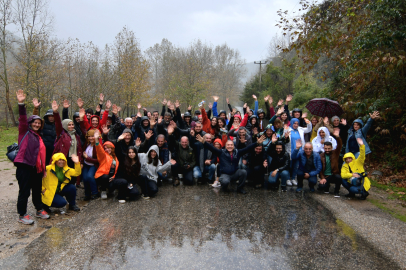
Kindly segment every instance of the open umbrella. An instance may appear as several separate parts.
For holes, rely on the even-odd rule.
[[[310,100],[306,107],[310,112],[311,114],[323,117],[327,117],[326,116],[330,118],[334,116],[339,116],[343,114],[343,110],[337,101],[335,101],[325,98],[317,98]]]

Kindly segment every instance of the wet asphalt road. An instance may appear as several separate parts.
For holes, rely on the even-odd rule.
[[[328,210],[310,198],[294,193],[293,189],[286,193],[248,189],[249,193],[245,196],[240,194],[216,192],[206,186],[180,187],[174,188],[168,185],[160,188],[157,197],[150,200],[139,200],[121,205],[113,199],[92,201],[82,212],[71,219],[50,229],[28,246],[11,257],[0,262],[0,269],[397,269],[397,267],[360,238],[353,230],[340,220],[336,220]]]

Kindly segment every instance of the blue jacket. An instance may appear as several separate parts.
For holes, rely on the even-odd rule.
[[[218,156],[219,160],[219,162],[220,170],[222,174],[233,175],[238,169],[238,167],[239,161],[241,157],[252,149],[253,149],[258,145],[257,143],[253,143],[248,146],[244,148],[239,150],[235,149],[233,151],[233,158],[231,161],[231,157],[229,152],[225,149],[218,149],[216,148],[212,145],[205,142],[204,147],[209,149],[212,153]]]
[[[367,154],[371,153],[370,147],[366,141],[366,135],[370,128],[371,128],[373,121],[372,117],[371,119],[370,117],[364,127],[364,125],[363,121],[360,119],[358,119],[354,120],[352,126],[349,128],[348,133],[347,141],[346,146],[346,153],[350,152],[349,151],[348,141],[352,135],[355,135],[355,138],[362,138],[365,146],[365,154]],[[360,129],[356,131],[353,128],[354,123],[358,123],[361,125],[361,129]]]
[[[213,116],[218,117],[217,104],[217,102],[213,102],[212,110],[213,114]],[[227,125],[229,122],[229,121],[227,118],[225,120]]]
[[[305,173],[307,173],[311,176],[317,176],[317,174],[319,174],[322,169],[322,165],[320,156],[318,153],[314,152],[313,153],[313,162],[316,169],[312,171],[309,172],[305,170],[306,160],[307,160],[304,150],[301,150],[295,149],[292,154],[292,160],[299,159],[299,170],[300,170]]]

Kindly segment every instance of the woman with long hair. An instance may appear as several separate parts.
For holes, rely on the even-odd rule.
[[[119,175],[121,176],[120,177],[125,179],[127,183],[127,188],[126,190],[127,196],[131,200],[135,200],[138,195],[139,197],[140,193],[137,187],[136,188],[136,183],[139,183],[139,176],[141,168],[141,166],[137,150],[134,146],[129,146],[128,149],[124,162],[124,171],[120,170],[120,174],[123,172],[125,174],[124,175]]]
[[[82,173],[82,178],[84,183],[85,195],[84,201],[87,201],[92,199],[96,199],[99,196],[95,176],[95,174],[99,164],[97,157],[96,147],[95,146],[96,140],[94,136],[95,130],[91,128],[86,134],[86,147],[83,153],[84,161]]]

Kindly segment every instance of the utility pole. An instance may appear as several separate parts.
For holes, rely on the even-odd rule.
[[[259,92],[261,92],[262,74],[262,64],[266,64],[267,62],[268,61],[261,62],[263,61],[256,62],[258,61],[254,61],[254,64],[258,64],[260,65],[259,76],[260,74],[259,88]]]

